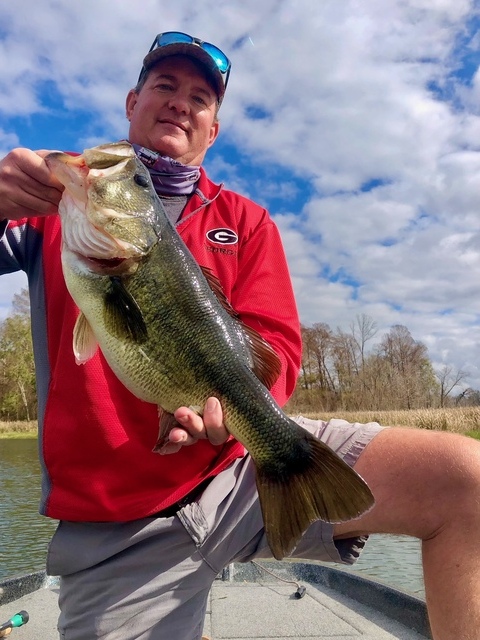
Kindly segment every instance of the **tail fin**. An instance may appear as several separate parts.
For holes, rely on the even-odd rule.
[[[301,536],[311,523],[318,520],[334,523],[350,520],[359,516],[373,506],[374,498],[368,486],[356,472],[326,445],[310,434],[302,429],[302,447],[301,456],[291,457],[289,467],[280,474],[273,473],[271,468],[267,471],[257,464],[257,485],[267,539],[274,557],[279,560],[291,553]]]

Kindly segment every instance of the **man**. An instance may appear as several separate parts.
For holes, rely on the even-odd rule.
[[[200,637],[208,592],[215,575],[229,562],[271,556],[264,534],[251,460],[223,428],[220,402],[211,397],[201,418],[183,406],[174,413],[178,422],[160,456],[150,452],[157,430],[156,407],[138,401],[122,387],[99,354],[82,368],[74,365],[70,339],[77,312],[63,284],[60,263],[60,228],[56,214],[62,188],[51,176],[42,158],[48,153],[16,149],[0,163],[0,217],[4,218],[0,251],[0,273],[24,268],[29,275],[38,384],[42,461],[45,472],[42,512],[61,521],[49,549],[48,571],[61,576],[59,629],[62,637],[72,640],[88,638],[121,639],[172,638],[182,640]],[[172,32],[157,36],[143,65],[137,87],[129,92],[125,109],[130,123],[129,139],[148,168],[164,205],[198,262],[213,269],[242,321],[258,330],[278,353],[283,370],[271,393],[283,404],[293,390],[300,361],[300,331],[289,277],[277,229],[263,208],[210,182],[200,165],[219,132],[217,113],[227,85],[231,64],[218,48],[181,33]],[[480,626],[480,600],[475,596],[480,575],[475,536],[480,527],[480,445],[464,437],[436,432],[305,420],[297,421],[331,446],[366,479],[376,498],[375,508],[357,520],[333,526],[318,522],[308,528],[292,557],[353,563],[371,532],[411,535],[422,539],[426,597],[435,640],[474,639]],[[228,252],[216,240],[217,229],[227,229],[234,241]]]

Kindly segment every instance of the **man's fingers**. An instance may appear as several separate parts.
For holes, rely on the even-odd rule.
[[[174,412],[174,416],[181,429],[174,427],[169,434],[175,434],[179,439],[181,435],[175,432],[184,430],[186,434],[192,437],[196,440],[200,438],[206,439],[207,435],[203,419],[196,412],[189,408],[185,407],[181,407]]]
[[[185,429],[178,427],[173,427],[168,434],[168,439],[158,451],[161,455],[167,454],[176,453],[184,446],[190,446],[196,443],[200,439],[206,439],[206,435],[200,435],[200,430],[197,431],[196,435],[192,435]]]
[[[213,445],[220,445],[226,442],[229,436],[229,434],[223,423],[223,413],[219,399],[212,397],[208,398],[204,409],[203,418],[204,425],[207,433],[208,438]]]
[[[24,172],[27,179],[24,180],[25,190],[33,196],[53,205],[58,206],[61,197],[65,186],[53,175],[45,162],[43,158],[51,152],[45,150],[39,150],[23,158],[19,166],[20,170]]]
[[[161,448],[156,451],[162,455],[169,454],[178,452],[183,446],[188,446],[188,444],[192,444],[197,441],[197,439],[193,439],[187,432],[181,429],[174,427],[167,436],[168,440],[164,442]]]
[[[12,151],[0,161],[0,218],[18,219],[26,216],[55,213],[63,191],[63,185],[52,175],[43,158],[47,153],[46,149],[36,152],[27,149],[19,148]]]
[[[212,444],[217,445],[221,445],[228,439],[229,435],[223,423],[223,413],[220,403],[217,399],[212,397],[207,400],[203,413],[203,418],[190,408],[184,407],[179,408],[174,412],[174,416],[180,426],[172,428],[169,435],[169,443],[181,444],[183,446],[188,446],[195,443],[198,439],[209,439]]]

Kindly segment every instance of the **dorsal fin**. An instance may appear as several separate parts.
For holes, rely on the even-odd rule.
[[[256,331],[240,321],[241,325],[247,336],[250,345],[253,361],[253,365],[252,370],[261,382],[269,389],[271,389],[281,373],[281,361],[278,355],[266,340]]]
[[[265,339],[255,330],[243,323],[225,295],[220,281],[210,268],[201,266],[202,271],[210,287],[223,307],[239,324],[245,334],[252,358],[252,371],[263,384],[269,389],[271,388],[278,378],[281,372],[281,362],[279,356]]]

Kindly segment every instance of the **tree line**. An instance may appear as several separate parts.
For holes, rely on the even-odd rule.
[[[436,371],[429,358],[426,346],[413,338],[408,329],[402,325],[395,325],[376,342],[377,326],[373,319],[366,315],[359,315],[352,324],[349,331],[333,330],[325,323],[316,323],[309,327],[302,326],[303,350],[301,371],[294,394],[286,409],[319,412],[373,410],[398,410],[436,407],[480,405],[480,391],[466,388],[454,395],[454,390],[464,387],[469,373],[446,364]],[[0,323],[0,420],[36,420],[37,410],[33,351],[30,329],[30,307],[27,289],[23,289],[20,293],[14,295],[11,314]]]
[[[480,404],[480,392],[469,387],[456,395],[452,393],[467,381],[469,373],[447,364],[435,370],[428,354],[427,346],[413,338],[407,327],[398,324],[393,326],[375,342],[378,332],[377,323],[370,317],[362,313],[351,323],[349,332],[339,329],[334,331],[326,323],[316,323],[309,327],[302,326],[303,350],[301,371],[295,392],[288,405],[292,409],[329,412],[338,411],[402,410]]]
[[[27,289],[23,289],[20,293],[14,295],[12,302],[12,313],[0,323],[0,419],[5,421],[18,420],[37,420],[37,406],[33,352],[30,324],[30,307]]]

